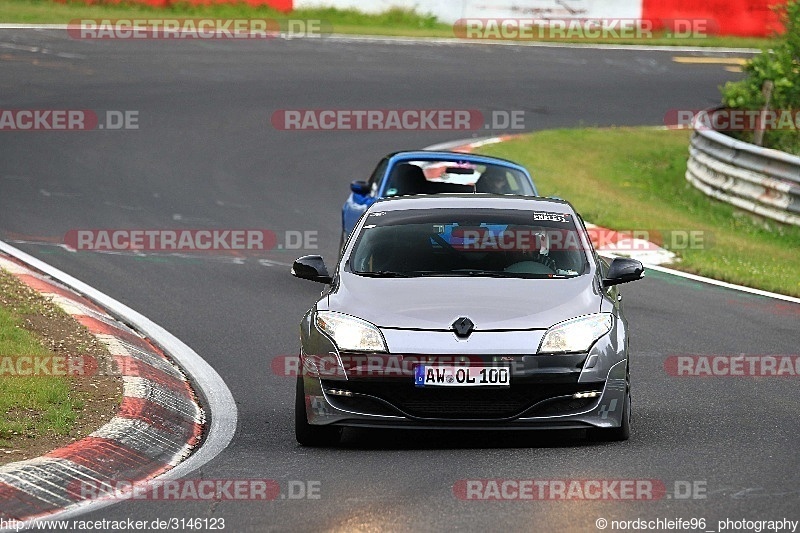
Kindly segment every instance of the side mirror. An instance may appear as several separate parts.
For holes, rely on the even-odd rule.
[[[619,284],[638,280],[644,277],[644,267],[640,261],[632,259],[618,257],[613,260],[610,266],[606,277],[602,281],[603,287],[608,287]]]
[[[370,186],[366,181],[360,180],[356,180],[351,182],[350,187],[351,191],[358,195],[364,196],[370,193]]]
[[[301,257],[294,261],[291,271],[292,275],[299,278],[327,284],[331,283],[332,279],[327,270],[322,257],[318,255],[310,255]]]

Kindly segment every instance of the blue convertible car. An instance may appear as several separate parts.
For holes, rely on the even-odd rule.
[[[381,198],[426,194],[447,193],[485,193],[527,196],[539,196],[529,173],[524,167],[506,160],[492,157],[445,151],[404,151],[389,154],[380,161],[368,181],[357,180],[350,184],[351,193],[344,204],[342,212],[342,230],[340,248],[358,220],[368,207]]]

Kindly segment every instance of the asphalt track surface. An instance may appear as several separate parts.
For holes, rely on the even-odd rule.
[[[131,306],[178,336],[216,368],[231,389],[239,407],[239,428],[229,448],[194,475],[212,479],[264,478],[277,480],[286,496],[290,480],[319,482],[320,499],[204,502],[170,501],[125,502],[84,515],[88,519],[224,517],[227,531],[312,530],[441,530],[596,531],[595,519],[706,518],[711,532],[719,519],[799,519],[797,378],[693,378],[668,376],[663,367],[667,356],[679,354],[798,354],[800,306],[655,273],[623,289],[632,334],[633,436],[627,443],[592,444],[573,434],[349,432],[342,447],[333,449],[300,448],[294,441],[292,422],[294,380],[271,371],[271,359],[298,352],[298,322],[321,287],[290,277],[287,266],[295,256],[317,250],[274,251],[268,260],[72,253],[41,241],[60,241],[70,228],[259,228],[318,232],[319,252],[332,258],[338,239],[339,210],[351,179],[364,178],[383,153],[465,137],[457,132],[283,132],[269,125],[272,112],[284,108],[475,108],[485,110],[525,110],[527,129],[588,125],[660,125],[668,108],[703,108],[719,101],[717,86],[738,76],[719,65],[676,64],[670,52],[473,46],[401,45],[300,40],[257,42],[77,42],[61,31],[3,30],[0,34],[0,108],[138,110],[139,131],[0,132],[0,236],[29,252]],[[654,479],[663,482],[670,496],[654,501],[460,501],[451,492],[457,480],[487,478],[534,479]],[[705,498],[680,499],[674,482],[700,482]]]

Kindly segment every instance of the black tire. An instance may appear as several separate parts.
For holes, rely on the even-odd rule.
[[[303,381],[303,377],[298,377],[296,382],[295,413],[295,434],[297,442],[303,446],[320,447],[334,446],[338,444],[341,436],[341,428],[326,426],[316,426],[309,424],[307,419],[305,398]]]
[[[622,416],[622,423],[620,427],[612,428],[596,428],[589,430],[589,436],[591,440],[602,442],[617,442],[629,440],[631,427],[631,401],[630,390],[628,389],[625,399]]]

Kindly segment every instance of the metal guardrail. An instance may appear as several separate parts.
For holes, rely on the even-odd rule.
[[[731,138],[706,126],[715,123],[706,115],[718,112],[720,108],[703,111],[695,117],[689,151],[690,155],[687,165],[686,179],[705,194],[751,212],[786,223],[800,226],[800,158],[780,151],[764,148]]]

